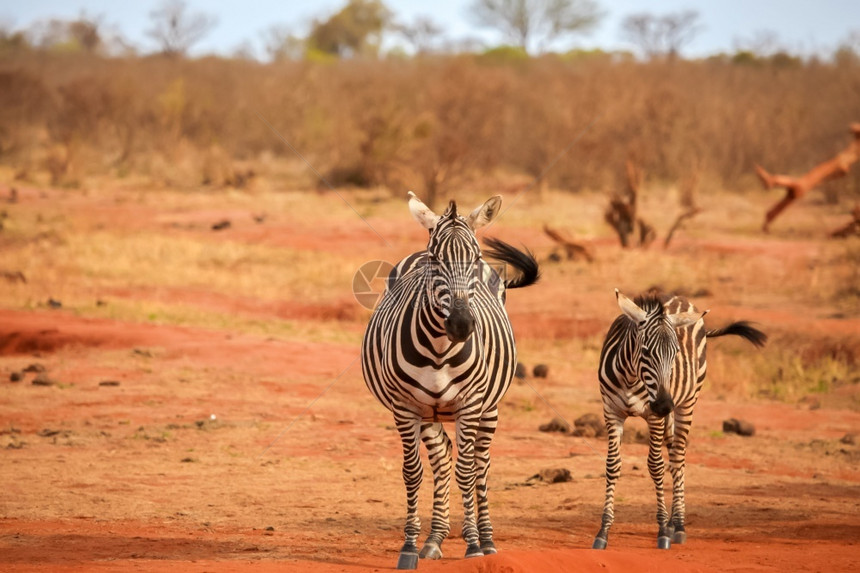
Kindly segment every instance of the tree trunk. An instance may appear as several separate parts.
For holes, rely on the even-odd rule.
[[[860,159],[860,123],[853,123],[850,127],[855,137],[854,141],[832,159],[825,161],[814,167],[808,173],[796,178],[785,175],[771,174],[759,165],[755,166],[757,175],[766,189],[777,187],[782,187],[786,189],[786,196],[775,204],[766,214],[762,229],[767,232],[771,223],[780,214],[792,203],[823,182],[844,176],[849,172],[851,165]]]

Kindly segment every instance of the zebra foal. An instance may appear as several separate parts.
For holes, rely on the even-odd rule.
[[[397,565],[399,569],[416,569],[419,556],[417,541],[420,532],[418,493],[424,472],[418,442],[425,443],[434,479],[434,501],[430,533],[419,555],[424,558],[440,559],[442,542],[449,533],[449,496],[452,466],[462,495],[464,511],[463,537],[467,544],[466,557],[495,553],[487,497],[489,449],[498,419],[498,404],[510,385],[516,365],[516,352],[513,333],[504,306],[506,289],[524,287],[536,282],[540,273],[534,257],[498,240],[486,239],[491,248],[485,253],[519,270],[517,278],[504,281],[484,260],[474,232],[498,216],[502,198],[495,196],[464,217],[459,214],[453,200],[443,215],[437,215],[410,192],[409,209],[416,220],[430,232],[426,250],[405,257],[391,272],[385,294],[372,315],[362,343],[362,371],[369,390],[392,413],[402,442],[403,460],[402,472],[407,494],[407,513],[404,542]],[[445,420],[455,422],[457,461],[453,464],[452,443],[441,423]]]
[[[745,321],[735,322],[723,328],[706,331],[703,318],[708,311],[698,312],[691,302],[680,296],[647,294],[632,300],[615,290],[621,313],[612,324],[605,339],[600,358],[599,379],[608,438],[606,465],[606,492],[601,527],[593,542],[594,550],[607,547],[609,530],[614,520],[614,495],[621,468],[620,445],[624,422],[628,416],[639,416],[647,421],[649,429],[648,469],[655,485],[657,500],[658,548],[669,549],[672,542],[685,543],[685,461],[687,441],[695,405],[706,375],[706,339],[727,335],[737,335],[760,347],[764,346],[768,336]],[[671,514],[667,511],[663,490],[664,467],[662,445],[667,447],[673,486]]]

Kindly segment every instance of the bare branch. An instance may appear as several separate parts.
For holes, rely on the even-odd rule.
[[[860,123],[853,123],[850,127],[855,139],[842,151],[833,158],[819,164],[803,175],[796,178],[785,175],[771,174],[761,166],[755,165],[756,172],[765,189],[770,189],[774,187],[782,187],[786,189],[786,195],[766,213],[762,230],[767,232],[772,221],[792,203],[823,182],[841,177],[848,173],[852,164],[860,160]]]
[[[146,31],[146,34],[159,44],[161,52],[166,55],[185,56],[190,48],[208,34],[217,23],[217,18],[205,13],[193,13],[188,11],[188,6],[186,0],[164,0],[160,7],[150,12],[152,27]]]
[[[564,249],[567,260],[578,260],[580,257],[590,263],[594,261],[594,256],[588,248],[581,244],[574,242],[559,231],[552,229],[548,226],[544,225],[543,230],[551,239],[557,243]]]

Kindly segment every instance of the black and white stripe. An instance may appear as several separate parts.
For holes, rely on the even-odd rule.
[[[685,457],[693,410],[706,375],[706,339],[730,334],[740,336],[760,347],[765,344],[768,336],[745,321],[735,322],[721,329],[705,330],[703,318],[707,311],[699,312],[689,300],[679,296],[646,294],[632,300],[615,290],[622,314],[615,319],[605,339],[600,358],[599,379],[608,436],[608,449],[606,463],[606,493],[601,527],[593,543],[593,548],[606,548],[610,528],[614,520],[614,500],[616,484],[621,472],[620,444],[624,422],[628,416],[639,416],[647,421],[649,428],[648,468],[655,485],[657,497],[658,547],[669,548],[672,542],[682,543],[686,540],[685,523]],[[664,464],[661,447],[666,444],[673,485],[671,515],[667,510],[663,492]]]
[[[511,265],[521,274],[515,280],[503,280],[484,259],[474,231],[498,216],[501,198],[493,197],[466,217],[458,215],[454,201],[440,217],[411,194],[410,209],[414,217],[430,232],[427,250],[406,257],[392,270],[385,295],[371,318],[362,344],[362,370],[370,392],[392,413],[402,441],[404,479],[407,495],[407,520],[398,568],[415,568],[418,559],[417,540],[419,534],[418,493],[423,473],[418,441],[425,443],[434,477],[434,503],[430,533],[420,553],[421,557],[440,558],[441,544],[449,532],[449,494],[452,465],[463,498],[464,514],[463,537],[468,545],[466,556],[495,553],[487,497],[490,444],[497,425],[499,403],[511,383],[516,363],[516,351],[513,333],[504,307],[505,289],[528,286],[539,278],[536,259],[500,241],[488,239],[488,255]],[[452,443],[441,424],[453,420],[456,430],[457,461],[454,465]]]

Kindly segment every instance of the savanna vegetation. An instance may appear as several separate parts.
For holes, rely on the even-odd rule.
[[[630,21],[628,33],[638,32],[649,58],[636,60],[631,54],[579,51],[530,55],[523,46],[457,51],[434,50],[419,42],[413,56],[401,50],[379,53],[379,38],[391,13],[351,14],[349,6],[380,3],[354,1],[327,21],[317,22],[305,40],[271,32],[268,63],[241,56],[184,58],[187,46],[174,39],[155,54],[100,50],[79,31],[67,41],[33,45],[25,35],[6,32],[0,44],[0,163],[14,170],[16,179],[68,186],[84,186],[89,177],[107,174],[120,180],[180,188],[243,186],[256,177],[279,189],[313,188],[324,184],[387,188],[396,194],[411,188],[432,202],[489,174],[524,183],[540,177],[542,185],[568,191],[610,190],[618,186],[625,159],[633,159],[651,180],[675,181],[694,171],[701,174],[706,187],[745,191],[756,187],[753,168],[756,162],[781,172],[802,171],[845,145],[847,124],[860,117],[860,56],[850,47],[843,47],[830,58],[800,58],[783,52],[757,53],[746,51],[696,60],[682,60],[676,44],[667,44],[665,58],[648,35],[648,18]],[[830,196],[860,193],[860,174],[856,173],[828,187]],[[299,152],[322,177],[296,159]],[[351,27],[357,18],[364,27],[358,34]],[[416,25],[399,28],[417,37]]]

